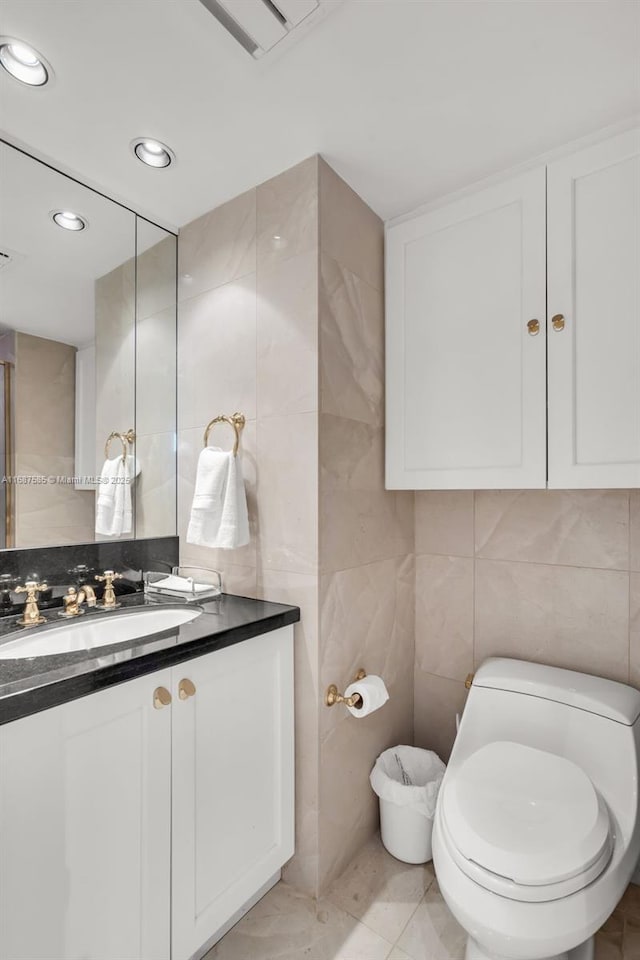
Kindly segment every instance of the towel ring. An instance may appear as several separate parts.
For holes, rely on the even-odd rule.
[[[125,434],[120,433],[116,431],[112,432],[108,437],[106,441],[104,450],[105,454],[105,459],[109,459],[109,453],[111,441],[118,438],[122,444],[122,458],[125,462],[127,454],[127,444],[134,444],[136,437],[133,429],[129,429]]]
[[[245,416],[240,413],[235,413],[230,417],[224,415],[220,415],[211,420],[206,427],[204,434],[204,447],[208,447],[209,435],[211,430],[216,424],[224,422],[233,427],[235,434],[235,440],[233,448],[233,455],[237,456],[240,440],[240,435],[245,425],[246,421]]]

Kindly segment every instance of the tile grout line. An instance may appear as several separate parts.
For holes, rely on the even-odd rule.
[[[436,881],[435,873],[424,891],[422,896],[416,905],[393,945],[392,950],[397,948],[403,950],[399,945],[399,942],[420,907],[425,900],[427,894],[432,888]]]
[[[432,551],[418,553],[415,557],[450,557],[458,559],[471,559],[475,561],[493,563],[516,564],[528,566],[540,566],[576,570],[585,570],[612,573],[629,573],[628,569],[623,566],[608,567],[580,564],[570,564],[557,561],[553,562],[549,561],[529,560],[499,557],[489,557],[481,555],[473,556],[472,554],[450,553]]]
[[[402,950],[398,945],[400,939],[419,908],[425,899],[427,894],[432,888],[436,881],[435,872],[425,887],[421,896],[401,930],[395,941],[391,943],[391,948],[390,953],[397,947]],[[364,926],[383,940],[388,939],[368,924],[366,920],[357,916],[343,904],[332,898],[331,892],[328,892],[325,898],[335,906]]]

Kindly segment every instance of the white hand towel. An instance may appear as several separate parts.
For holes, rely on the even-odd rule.
[[[135,475],[135,459],[128,455],[123,461],[121,457],[117,478],[117,485],[115,501],[115,521],[119,529],[119,535],[131,533],[133,528],[132,486]]]
[[[207,447],[201,452],[198,463],[195,490],[186,542],[211,548],[233,549],[248,543],[250,539],[246,497],[240,459],[232,453],[215,448]]]
[[[192,577],[183,577],[171,574],[160,580],[155,581],[149,584],[149,590],[168,590],[174,592],[187,594],[189,595],[210,592],[214,589],[210,583],[196,583]]]
[[[106,460],[102,468],[96,506],[96,520],[95,529],[97,534],[109,536],[119,536],[132,532],[133,522],[132,499],[131,489],[133,481],[140,471],[137,459],[128,455],[125,461],[121,456],[111,460]]]
[[[105,460],[101,473],[97,491],[95,525],[96,534],[110,536],[115,535],[115,514],[116,480],[122,457]]]

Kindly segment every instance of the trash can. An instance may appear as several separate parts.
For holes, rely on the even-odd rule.
[[[395,857],[403,862],[418,864],[432,859],[432,831],[438,793],[446,769],[445,765],[434,752],[410,746],[400,745],[384,751],[377,759],[370,776],[371,785],[380,802],[381,838],[386,849]]]

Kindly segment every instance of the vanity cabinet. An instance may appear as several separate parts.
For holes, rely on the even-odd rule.
[[[294,853],[294,768],[292,626],[183,664],[174,670],[174,688],[178,690],[183,677],[191,680],[197,692],[176,705],[173,711],[172,960],[188,960],[220,930],[226,930],[238,916],[237,912],[278,875],[281,867]]]
[[[388,225],[386,234],[387,416],[386,480],[388,489],[615,487],[640,486],[640,130],[632,130],[601,143]]]
[[[170,928],[171,711],[153,708],[154,688],[171,688],[171,671],[161,671],[0,727],[0,959],[5,960],[167,960]]]
[[[280,867],[293,855],[293,627],[286,627],[0,727],[0,959],[14,960],[186,960],[200,954],[279,876]]]

